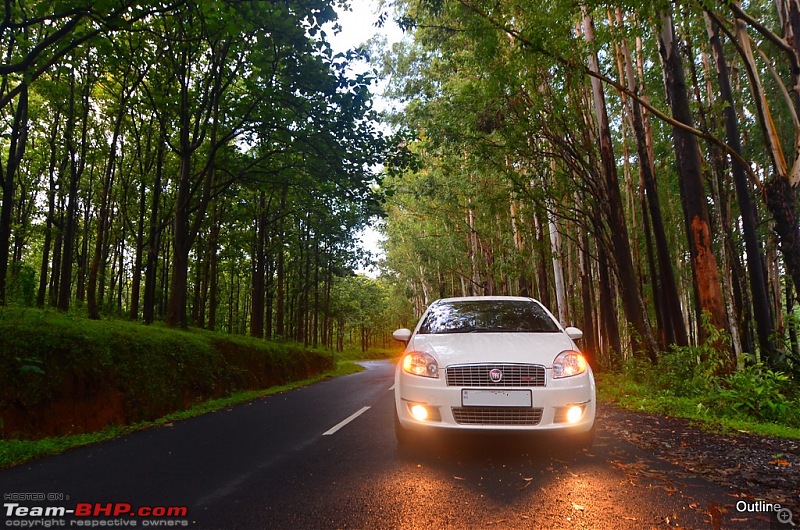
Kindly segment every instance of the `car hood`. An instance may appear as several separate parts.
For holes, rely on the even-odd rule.
[[[575,345],[565,333],[556,332],[552,333],[468,333],[415,335],[409,343],[407,351],[420,351],[433,355],[441,368],[451,365],[478,363],[521,363],[540,364],[549,367],[557,355],[564,350],[575,349]]]

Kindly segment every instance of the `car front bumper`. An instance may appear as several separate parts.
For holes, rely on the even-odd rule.
[[[561,379],[547,378],[545,386],[502,388],[475,388],[455,386],[447,386],[443,378],[435,379],[411,375],[398,369],[395,379],[395,403],[398,421],[403,428],[415,430],[444,429],[523,431],[559,431],[579,433],[591,430],[594,424],[596,407],[595,384],[591,370],[577,376]],[[464,389],[471,392],[478,391],[481,400],[476,407],[465,402]],[[422,421],[414,417],[411,409],[416,405],[424,406],[429,416]],[[566,413],[575,405],[583,411],[577,420],[569,421]],[[474,394],[467,393],[467,401]]]

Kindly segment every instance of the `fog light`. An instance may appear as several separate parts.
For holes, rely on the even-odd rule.
[[[579,406],[571,406],[567,412],[566,417],[568,423],[574,423],[578,422],[581,418],[583,414],[583,408]]]
[[[425,406],[418,404],[411,406],[410,412],[415,419],[419,421],[423,421],[427,419],[429,415],[427,408]]]

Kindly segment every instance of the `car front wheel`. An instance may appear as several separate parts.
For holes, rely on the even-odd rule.
[[[593,445],[596,434],[597,427],[595,422],[590,430],[574,435],[572,442],[577,449],[589,449]]]

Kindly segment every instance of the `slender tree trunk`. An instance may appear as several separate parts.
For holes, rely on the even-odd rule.
[[[82,123],[82,139],[80,147],[75,145],[75,127],[77,119],[76,113],[75,74],[73,74],[70,83],[70,105],[68,124],[66,134],[67,153],[70,158],[69,169],[70,174],[63,240],[63,250],[57,304],[57,308],[61,311],[68,311],[70,304],[76,234],[78,195],[78,188],[85,162],[84,156],[87,145],[86,139],[88,126],[88,110],[89,82],[84,78],[84,89],[82,95],[83,108]]]
[[[636,339],[638,349],[647,355],[654,364],[657,359],[657,347],[647,318],[647,314],[636,277],[625,220],[609,123],[604,94],[600,80],[594,77],[591,82],[594,106],[597,119],[599,148],[602,164],[602,174],[604,181],[601,187],[603,191],[608,225],[611,229],[611,239],[614,255],[615,270],[620,283],[622,303],[627,321],[632,324],[638,335]],[[592,17],[587,14],[584,18],[584,28],[586,40],[594,43],[594,30]],[[589,55],[589,69],[599,73],[599,63],[596,53]]]
[[[49,298],[49,304],[52,308],[57,306],[61,265],[61,263],[64,220],[64,204],[63,189],[59,191],[57,226],[53,252],[53,259],[51,267]]]
[[[155,313],[155,302],[158,279],[157,275],[160,240],[159,216],[162,181],[162,176],[165,160],[165,148],[162,141],[160,141],[157,153],[156,163],[155,180],[152,187],[146,258],[144,295],[142,312],[144,323],[148,325],[154,323]]]
[[[281,191],[280,205],[278,215],[278,246],[276,272],[277,289],[276,296],[276,332],[278,336],[285,337],[285,279],[285,258],[283,242],[285,238],[284,228],[284,224],[286,205],[286,201],[288,193],[288,184],[285,183]]]
[[[267,212],[264,192],[259,192],[258,208],[253,255],[251,259],[252,265],[252,292],[251,296],[252,304],[250,324],[250,336],[264,338],[264,299],[266,266],[265,243],[267,228]]]
[[[109,156],[103,180],[103,185],[100,208],[97,219],[97,228],[93,258],[90,266],[87,299],[89,318],[94,319],[100,319],[99,308],[103,300],[98,301],[98,281],[103,282],[104,278],[100,271],[105,242],[107,238],[107,231],[110,230],[109,221],[111,196],[114,185],[115,167],[117,149],[116,148],[124,115],[124,110],[120,110],[116,118],[114,132],[111,142]]]
[[[190,172],[190,155],[188,151],[182,155],[173,224],[172,245],[172,270],[166,321],[169,326],[176,327],[188,327],[187,306],[189,255],[191,247],[191,242],[189,230]]]
[[[129,318],[134,321],[139,319],[140,296],[144,247],[144,231],[146,207],[146,187],[144,182],[140,183],[139,208],[137,223],[136,243],[134,263],[132,272],[131,299]]]
[[[679,346],[689,345],[678,293],[677,284],[672,266],[656,181],[646,118],[638,100],[631,97],[631,119],[636,140],[637,153],[639,160],[640,178],[644,186],[644,191],[649,211],[656,251],[659,276],[653,276],[654,289],[659,286],[659,298],[663,303],[663,309],[661,309],[665,344],[675,343]],[[627,45],[627,41],[623,39],[622,49],[626,64],[625,70],[628,88],[643,98],[641,90],[636,81],[633,65],[633,60]],[[621,10],[617,9],[617,21],[621,27],[625,24],[622,19]]]
[[[612,365],[618,365],[623,360],[623,356],[620,333],[615,308],[613,291],[608,266],[607,258],[603,250],[599,249],[601,254],[599,257],[599,275],[600,311],[603,334],[612,351],[605,353],[610,360]]]
[[[218,271],[219,251],[219,237],[221,229],[221,207],[219,203],[215,203],[212,215],[212,224],[209,241],[209,295],[208,328],[213,331],[216,330],[217,322],[217,315],[219,300],[219,275]]]
[[[536,260],[537,266],[537,279],[538,283],[537,288],[539,301],[547,307],[552,307],[549,288],[549,279],[547,269],[547,250],[549,243],[549,238],[543,227],[543,222],[540,218],[540,213],[538,210],[534,216],[535,228],[537,239],[536,251],[538,249],[538,255]],[[548,241],[544,240],[548,237]]]
[[[56,179],[55,175],[56,167],[56,143],[58,132],[58,126],[60,122],[60,111],[57,111],[53,124],[48,142],[50,149],[50,158],[48,172],[49,181],[48,200],[48,210],[46,219],[45,236],[42,253],[42,257],[40,269],[39,286],[37,296],[37,307],[43,308],[45,304],[51,245],[54,222],[56,191]]]
[[[561,238],[555,220],[555,214],[552,213],[549,220],[549,228],[551,247],[552,263],[554,275],[554,286],[556,294],[557,306],[557,312],[559,319],[562,324],[566,324],[567,320],[566,293],[561,255]]]
[[[599,368],[596,357],[597,350],[594,331],[593,316],[593,309],[595,306],[592,301],[592,286],[594,283],[592,275],[589,248],[589,239],[587,231],[583,230],[581,234],[581,244],[579,250],[579,259],[581,279],[581,294],[583,321],[583,329],[584,333],[582,353],[586,356],[590,364],[594,368]]]
[[[86,302],[86,289],[89,257],[88,252],[90,236],[93,201],[92,192],[85,201],[83,212],[81,247],[78,258],[79,265],[77,274],[76,297],[77,302]],[[94,186],[94,166],[91,166],[89,174],[88,190],[92,190]]]

